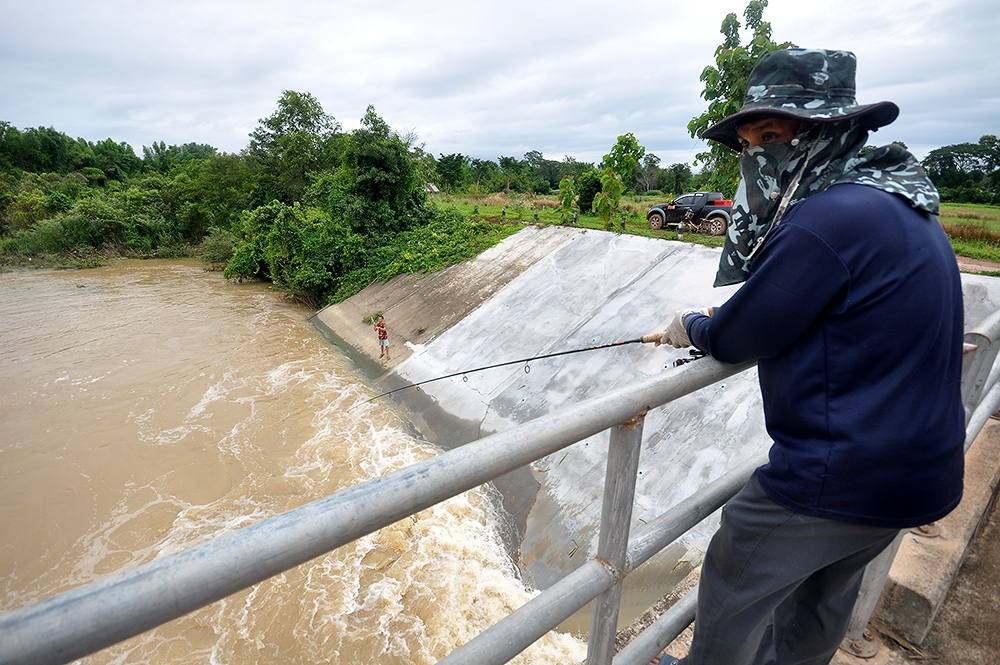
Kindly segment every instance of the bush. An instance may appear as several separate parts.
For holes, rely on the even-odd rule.
[[[18,244],[14,238],[10,237],[0,237],[0,257],[4,257],[11,258],[19,254],[19,249]]]
[[[223,266],[230,261],[233,255],[235,240],[231,232],[224,229],[212,227],[199,246],[199,255],[202,260],[214,267]]]
[[[273,201],[252,211],[244,211],[236,225],[236,234],[237,240],[232,257],[224,272],[226,279],[266,279],[268,275],[264,254],[266,236],[276,217],[281,214],[288,206],[277,201]]]
[[[577,200],[579,210],[583,214],[588,214],[592,212],[593,201],[595,196],[602,189],[600,170],[592,169],[583,173],[577,178],[576,187],[578,199]]]
[[[25,256],[33,256],[45,253],[54,253],[68,251],[74,247],[66,232],[62,220],[54,218],[43,220],[30,229],[21,231],[13,236],[12,240],[17,249],[15,253]]]
[[[100,169],[93,167],[84,167],[79,169],[79,173],[84,177],[90,186],[99,187],[104,185],[107,180],[105,173]]]
[[[8,206],[7,214],[11,228],[14,232],[30,228],[50,215],[47,209],[48,197],[40,190],[36,189],[19,193]]]
[[[344,222],[331,219],[325,212],[315,208],[305,209],[297,205],[277,217],[267,238],[264,254],[271,279],[285,288],[294,296],[312,305],[320,303],[326,294],[333,290],[339,277],[363,255],[363,240]]]
[[[324,210],[273,202],[244,214],[240,223],[240,236],[223,275],[231,279],[256,278],[270,280],[287,290],[291,295],[312,305],[319,304],[336,286],[338,278],[364,256],[364,238],[353,232],[346,222],[331,218]]]
[[[67,195],[59,191],[55,191],[48,194],[45,198],[45,208],[49,215],[66,212],[72,208],[73,204],[73,200]]]

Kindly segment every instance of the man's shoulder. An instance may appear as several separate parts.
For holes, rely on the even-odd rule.
[[[886,191],[865,185],[847,183],[835,185],[802,201],[794,207],[787,220],[790,224],[800,226],[822,237],[827,238],[856,233],[871,233],[887,227],[882,224],[872,224],[876,220],[905,217],[912,215],[923,216],[903,199]]]
[[[878,212],[898,211],[900,207],[911,208],[904,200],[893,194],[871,186],[851,183],[845,183],[832,186],[823,191],[808,197],[796,206],[800,215],[819,216],[833,216],[842,217],[853,214],[868,216]]]

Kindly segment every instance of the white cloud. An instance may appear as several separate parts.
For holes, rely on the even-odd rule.
[[[698,77],[720,41],[719,24],[727,11],[741,12],[745,3],[710,1],[677,6],[648,1],[610,5],[593,2],[418,3],[306,2],[107,2],[89,5],[43,0],[9,5],[0,32],[0,118],[21,126],[50,125],[71,134],[96,139],[111,136],[139,147],[155,140],[206,142],[231,151],[242,149],[258,119],[270,113],[282,89],[310,90],[347,129],[355,127],[369,102],[397,129],[415,129],[430,151],[492,157],[537,149],[556,159],[568,153],[584,160],[598,160],[620,133],[631,131],[666,163],[690,160],[702,144],[688,137],[685,123],[703,108]],[[997,34],[1000,21],[987,0],[953,3],[853,0],[824,3],[772,0],[764,17],[773,23],[774,37],[803,45],[854,50],[859,56],[859,101],[894,100],[903,108],[900,120],[876,134],[877,142],[901,139],[918,152],[998,131],[1000,75],[986,65],[984,36]]]

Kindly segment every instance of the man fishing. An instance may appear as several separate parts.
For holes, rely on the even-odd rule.
[[[865,566],[903,530],[942,518],[957,505],[962,495],[964,419],[960,388],[963,317],[961,284],[954,254],[937,220],[939,195],[913,156],[896,143],[860,154],[870,132],[895,120],[899,108],[889,101],[859,106],[855,100],[855,56],[851,52],[794,48],[768,54],[751,71],[743,109],[707,129],[703,135],[740,153],[741,178],[715,286],[746,282],[720,307],[678,311],[660,341],[679,348],[692,345],[723,362],[757,361],[766,427],[772,441],[768,461],[723,509],[720,528],[707,549],[701,576],[694,639],[684,665],[827,665],[845,634]]]

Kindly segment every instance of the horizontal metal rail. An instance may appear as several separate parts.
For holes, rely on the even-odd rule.
[[[694,621],[697,604],[697,587],[686,594],[623,648],[613,660],[613,665],[645,665],[661,652],[682,632]]]
[[[392,474],[353,487],[237,531],[217,536],[199,545],[130,570],[126,570],[39,603],[0,615],[0,664],[65,663],[111,645],[204,606],[346,544],[365,535],[661,405],[749,368],[753,364],[725,365],[707,357],[653,377],[446,452]]]
[[[629,543],[626,570],[613,571],[596,560],[592,559],[556,582],[527,603],[439,661],[439,665],[456,665],[467,663],[498,665],[511,659],[614,584],[616,574],[622,578],[718,509],[744,485],[754,470],[764,459],[755,459],[740,465],[703,489],[683,500],[661,515],[639,529]]]

